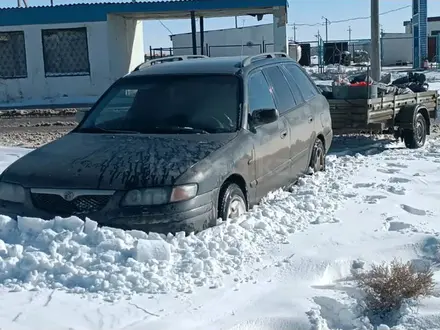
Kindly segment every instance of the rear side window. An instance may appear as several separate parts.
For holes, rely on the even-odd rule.
[[[276,108],[269,84],[261,71],[258,71],[250,76],[248,82],[249,108],[249,114],[256,110],[265,109],[274,109]]]
[[[274,66],[272,67],[266,68],[263,70],[264,74],[268,77],[273,87],[275,97],[277,102],[278,110],[281,114],[286,112],[290,110],[295,107],[298,103],[295,99],[293,95],[286,79],[283,73],[279,67]]]
[[[307,101],[313,98],[314,96],[318,94],[316,88],[310,80],[310,79],[297,65],[293,64],[285,64],[284,66],[286,69],[292,76],[294,80],[297,84],[298,85],[305,100]]]
[[[297,101],[297,104],[301,104],[305,101],[298,84],[295,80],[292,74],[284,67],[282,71],[285,76],[286,79],[293,95],[294,95],[295,100]]]

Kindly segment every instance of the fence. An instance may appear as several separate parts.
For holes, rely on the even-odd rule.
[[[215,45],[205,44],[202,52],[202,47],[197,46],[197,54],[203,54],[212,57],[244,55],[254,55],[265,52],[273,52],[274,47],[274,43],[267,43],[263,41],[262,43],[250,43],[243,45],[234,44],[224,45]],[[145,55],[145,60],[159,57],[183,55],[189,55],[193,54],[193,48],[189,46],[187,47],[160,47],[156,48],[150,47],[149,53]]]
[[[368,62],[372,42],[368,39],[358,39],[356,40],[339,40],[324,42],[319,46],[318,40],[298,43],[302,46],[302,57],[300,62],[303,66],[318,65],[318,60],[320,56],[324,65],[335,64],[344,64],[344,52],[350,52],[355,63],[363,63]],[[406,35],[399,33],[383,33],[380,41],[382,65],[385,66],[408,65],[412,63],[413,57],[413,41],[412,36]],[[273,51],[273,43],[264,41],[260,43],[249,43],[242,45],[235,44],[219,45],[205,44],[203,48],[203,54],[214,57],[223,56],[246,55],[255,55],[259,53]],[[150,52],[145,56],[149,58],[160,57],[172,55],[188,55],[193,53],[192,47],[170,47],[168,48],[150,48]],[[429,37],[428,47],[429,61],[436,62],[440,59],[440,45],[436,37]],[[198,55],[202,53],[202,47],[198,46],[197,51]],[[366,62],[364,57],[365,53],[367,57]]]

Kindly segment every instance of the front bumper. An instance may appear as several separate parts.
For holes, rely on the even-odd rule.
[[[32,217],[50,220],[57,216],[65,217],[76,216],[82,219],[88,218],[96,221],[99,225],[120,228],[126,230],[139,230],[147,232],[172,233],[183,231],[187,233],[194,232],[198,232],[216,224],[217,212],[216,203],[218,190],[214,190],[197,196],[192,199],[187,201],[157,206],[141,207],[129,207],[131,208],[120,207],[120,202],[124,195],[124,192],[116,192],[99,212],[95,212],[87,214],[57,214],[45,211],[35,207],[32,201],[32,197],[29,189],[26,189],[26,202],[22,204],[9,202],[0,200],[0,214],[15,218],[19,216]]]

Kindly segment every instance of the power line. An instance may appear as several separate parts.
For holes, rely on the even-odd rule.
[[[160,20],[159,19],[159,23],[171,34],[169,35],[173,35],[172,31]]]
[[[323,26],[329,23],[335,24],[336,23],[344,23],[354,21],[370,19],[372,17],[370,16],[358,16],[360,17],[356,17],[340,20],[330,21],[323,23],[322,22],[318,23],[296,23],[296,26],[309,26],[307,27]],[[408,5],[406,6],[405,6],[390,10],[380,13],[380,15],[384,15],[403,10],[412,7],[412,5]],[[291,25],[293,24],[288,24]]]

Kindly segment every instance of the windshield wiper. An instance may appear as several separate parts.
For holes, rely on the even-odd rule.
[[[162,132],[181,133],[187,133],[206,134],[210,134],[209,132],[203,129],[191,127],[181,126],[157,126],[152,128],[148,128],[149,131],[150,129],[154,132],[158,131]]]
[[[92,127],[88,128],[81,128],[80,127],[79,132],[86,133],[104,133],[123,134],[140,134],[140,132],[136,131],[127,130],[109,129],[107,129],[99,127]]]

